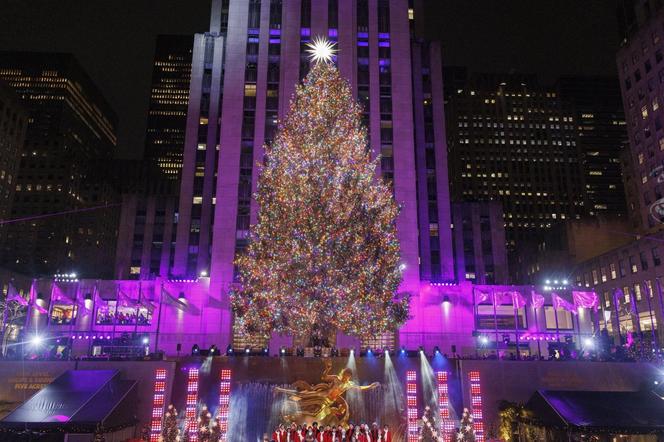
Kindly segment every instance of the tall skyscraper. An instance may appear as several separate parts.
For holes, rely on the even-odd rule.
[[[144,154],[146,161],[158,165],[168,179],[178,179],[182,166],[191,70],[193,37],[185,35],[159,35],[156,39],[152,78],[150,101],[149,105]]]
[[[257,207],[251,196],[257,181],[257,163],[262,159],[264,143],[270,143],[276,129],[277,119],[288,111],[288,103],[297,82],[305,76],[310,65],[305,46],[314,36],[323,36],[337,43],[339,52],[336,61],[343,76],[347,78],[366,111],[364,115],[373,153],[382,155],[380,174],[391,185],[402,210],[397,224],[405,268],[403,289],[416,291],[420,280],[451,281],[455,279],[451,239],[440,52],[439,46],[419,40],[410,28],[420,3],[410,9],[407,0],[307,0],[287,2],[251,0],[247,2],[214,0],[210,32],[195,36],[190,96],[174,263],[171,273],[178,276],[194,276],[204,272],[211,275],[211,293],[224,293],[235,280],[234,259],[246,247],[250,224],[256,221]],[[225,37],[220,34],[227,22]]]
[[[22,220],[9,226],[1,257],[4,263],[32,275],[76,272],[82,275],[101,277],[112,273],[117,217],[116,197],[110,178],[105,172],[114,152],[117,142],[116,135],[117,117],[90,78],[70,54],[48,53],[0,52],[0,78],[7,82],[21,98],[29,113],[25,147],[22,154],[15,186],[16,195],[11,216]]]
[[[11,216],[11,208],[14,197],[19,164],[24,144],[28,118],[27,112],[12,88],[0,80],[0,220],[9,220]],[[6,229],[5,226],[0,226],[0,242]]]
[[[631,32],[627,34],[617,55],[617,62],[629,140],[629,148],[624,157],[625,173],[625,188],[627,193],[628,211],[635,228],[643,232],[660,229],[664,220],[664,211],[662,207],[664,200],[664,124],[661,108],[664,104],[663,92],[664,72],[664,36],[661,23],[664,16],[664,9],[655,10],[650,7],[646,15],[650,20],[638,21],[640,26],[630,28]]]
[[[451,169],[451,189],[454,201],[486,201],[497,200],[502,202],[508,246],[512,251],[519,241],[531,239],[561,220],[578,218],[588,212],[583,169],[583,152],[578,142],[576,118],[572,107],[563,101],[555,89],[540,86],[535,75],[493,74],[471,74],[463,83],[457,75],[454,82],[457,90],[446,90],[448,105],[446,109]]]
[[[584,181],[589,215],[626,216],[625,193],[622,180],[621,167],[621,154],[627,140],[627,133],[618,79],[614,77],[578,77],[564,76],[557,81],[556,90],[561,100],[571,106],[577,133],[577,142],[583,154]]]

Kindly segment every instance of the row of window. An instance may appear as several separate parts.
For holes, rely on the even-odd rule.
[[[649,269],[651,260],[653,266],[660,266],[662,262],[658,247],[652,247],[649,252],[641,251],[637,257],[633,255],[629,256],[627,260],[619,258],[618,262],[612,262],[607,266],[601,266],[598,268],[594,268],[587,272],[577,275],[577,285],[587,287],[596,286],[609,280],[615,280],[619,277],[621,278],[625,277],[629,274],[635,274],[641,271],[645,271]]]

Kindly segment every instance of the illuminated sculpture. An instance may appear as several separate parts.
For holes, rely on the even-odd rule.
[[[317,422],[322,426],[333,425],[347,425],[350,416],[347,402],[343,396],[348,390],[355,389],[362,391],[378,387],[379,383],[375,382],[367,386],[359,386],[352,379],[352,369],[344,368],[337,374],[330,374],[332,366],[330,361],[325,361],[325,369],[321,378],[323,382],[313,385],[305,381],[299,380],[293,384],[294,389],[275,388],[276,392],[289,394],[289,399],[297,404],[297,412],[293,415],[284,416],[285,420],[289,422],[295,422],[299,424]]]

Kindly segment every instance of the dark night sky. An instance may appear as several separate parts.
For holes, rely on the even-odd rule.
[[[155,35],[162,33],[189,34],[206,31],[210,0],[0,0],[0,49],[72,52],[98,85],[120,117],[120,140],[119,155],[137,157],[142,153]],[[615,74],[614,54],[617,48],[617,28],[614,2],[609,0],[427,0],[427,29],[444,43],[444,65],[467,66],[474,71],[519,71],[539,74],[546,82],[561,74]]]

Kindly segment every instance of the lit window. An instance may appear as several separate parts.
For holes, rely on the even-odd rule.
[[[193,199],[193,204],[202,204],[202,196],[194,196]]]
[[[256,95],[256,85],[254,84],[245,84],[245,86],[244,95],[247,97],[255,97]]]
[[[130,267],[130,274],[134,275],[139,274],[140,274],[141,267],[139,266],[134,266]]]
[[[413,20],[414,18],[414,12],[413,8],[409,8],[408,11],[408,16],[409,20]]]

